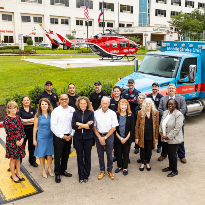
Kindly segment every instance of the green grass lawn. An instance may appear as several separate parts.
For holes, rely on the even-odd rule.
[[[110,82],[113,84],[117,83],[118,77],[124,77],[134,72],[134,66],[129,65],[123,66],[112,66],[100,67],[92,68],[94,67],[82,68],[74,68],[64,69],[42,64],[36,64],[21,60],[22,58],[21,56],[17,57],[6,57],[0,57],[0,105],[4,105],[6,97],[15,93],[15,92],[20,93],[27,94],[30,89],[34,88],[35,85],[43,86],[48,79],[53,82],[54,86],[59,91],[63,90],[71,82],[75,84],[77,90],[81,89],[87,84],[92,85],[97,80],[104,82]],[[31,58],[68,58],[68,56],[43,56],[45,57],[38,56],[37,56]],[[78,56],[72,57],[89,57],[91,56]],[[140,59],[144,57],[139,55]]]

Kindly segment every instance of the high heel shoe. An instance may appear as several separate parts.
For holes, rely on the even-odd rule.
[[[21,183],[21,180],[20,179],[17,181],[14,180],[12,176],[9,177],[16,183]],[[17,176],[17,178],[18,178],[18,177]]]
[[[46,172],[42,172],[43,178],[46,178],[47,180],[47,176]]]
[[[54,177],[54,172],[53,174],[52,170],[48,170],[50,169],[47,170],[50,176],[53,177]]]

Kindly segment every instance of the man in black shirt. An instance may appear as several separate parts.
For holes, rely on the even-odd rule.
[[[95,87],[95,92],[94,92],[90,94],[90,100],[92,103],[92,105],[95,112],[98,108],[99,108],[101,104],[101,100],[103,97],[104,96],[108,96],[107,93],[101,90],[102,88],[101,82],[99,81],[97,81],[94,83]]]
[[[72,107],[76,110],[78,110],[78,109],[75,103],[76,103],[76,101],[79,96],[80,95],[75,94],[75,85],[72,83],[71,82],[68,86],[68,94],[67,94],[69,98],[69,104],[68,105]]]
[[[112,111],[117,112],[118,108],[118,104],[121,99],[121,90],[119,86],[114,86],[113,89],[113,98],[110,99],[110,104],[109,109],[114,110]]]
[[[51,81],[47,81],[45,84],[45,90],[41,93],[38,95],[36,102],[38,108],[39,104],[39,100],[42,98],[47,98],[51,103],[53,107],[53,109],[54,109],[59,106],[59,102],[58,97],[55,93],[52,92],[53,85]]]

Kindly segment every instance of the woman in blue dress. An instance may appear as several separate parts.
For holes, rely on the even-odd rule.
[[[52,156],[54,153],[53,138],[53,134],[50,128],[50,118],[53,108],[49,100],[45,98],[42,98],[39,102],[39,106],[37,110],[37,112],[34,118],[33,140],[33,145],[34,143],[35,149],[34,156],[38,156],[39,158],[42,169],[42,174],[44,178],[47,178],[47,174],[45,168],[45,156],[47,155],[48,168],[48,172],[50,176],[54,176],[54,175],[51,169],[52,160]]]

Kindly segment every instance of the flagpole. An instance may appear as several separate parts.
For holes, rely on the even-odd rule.
[[[103,2],[103,34],[104,32],[104,0]]]

